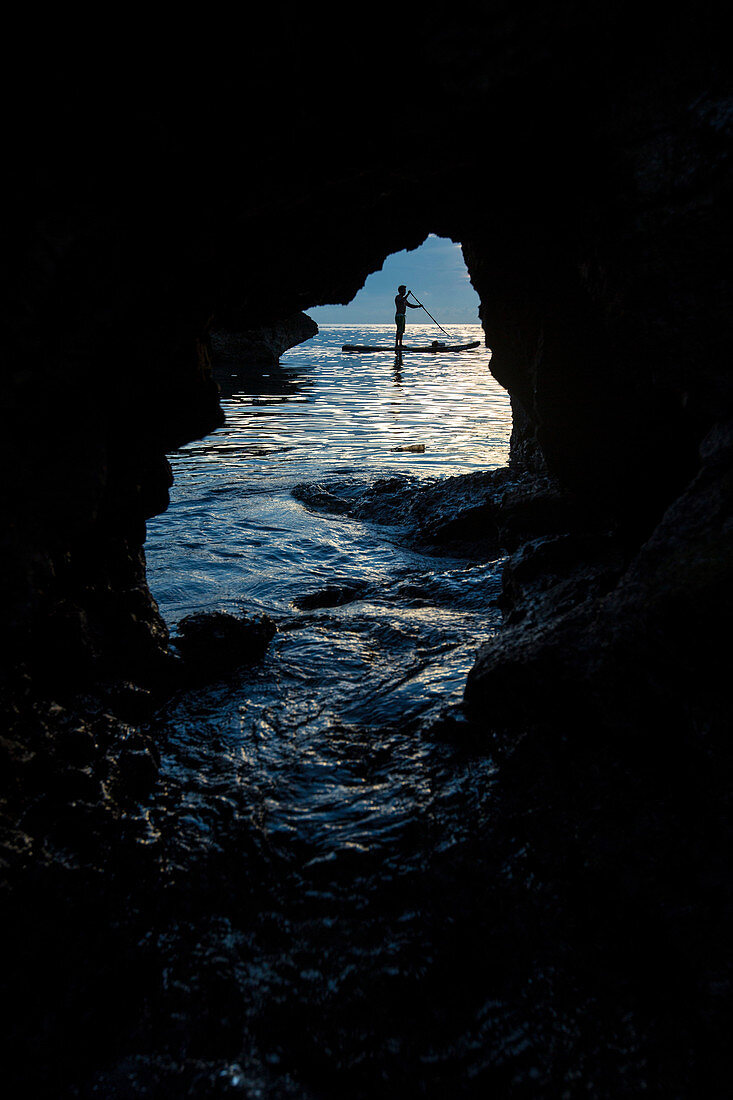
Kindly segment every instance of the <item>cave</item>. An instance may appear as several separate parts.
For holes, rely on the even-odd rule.
[[[3,973],[8,1094],[88,1097],[252,1095],[279,1096],[522,1096],[721,1096],[730,1071],[730,691],[726,638],[731,598],[731,559],[730,56],[715,10],[657,16],[632,4],[535,3],[423,13],[392,35],[393,13],[382,13],[335,49],[327,16],[269,16],[243,41],[176,26],[165,41],[132,27],[118,36],[116,56],[46,33],[26,62],[33,79],[6,132],[11,161],[4,261],[3,601],[8,655],[3,665]],[[456,919],[447,889],[482,918],[460,917],[476,963],[463,1002],[454,975],[467,958],[436,931],[438,1008],[428,1019],[404,993],[374,986],[370,1011],[406,1034],[381,1034],[380,1055],[339,1051],[339,1001],[321,1003],[317,1051],[300,1040],[305,1013],[286,1003],[269,1020],[280,1036],[298,1032],[291,1061],[247,1063],[239,972],[221,963],[225,935],[196,919],[194,891],[177,893],[182,876],[216,897],[234,888],[234,848],[214,842],[210,864],[179,868],[150,822],[163,795],[154,714],[182,685],[169,631],[145,581],[146,523],[169,506],[171,451],[223,425],[211,337],[223,325],[252,333],[275,332],[312,307],[349,302],[390,253],[417,247],[431,233],[461,243],[497,381],[509,392],[514,417],[509,465],[486,479],[465,520],[507,556],[500,602],[504,625],[477,653],[462,701],[430,735],[493,761],[492,806],[470,876],[441,867],[445,895],[422,898],[437,931]],[[156,1011],[162,929],[184,921],[190,904],[190,996]],[[448,1016],[473,1013],[461,1040],[456,1035]]]

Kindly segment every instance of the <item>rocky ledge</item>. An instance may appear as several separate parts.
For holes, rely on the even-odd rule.
[[[305,313],[299,312],[269,325],[239,328],[236,317],[230,317],[224,322],[218,322],[209,335],[213,367],[271,366],[277,364],[281,356],[289,349],[315,336],[318,332],[318,325]]]
[[[733,546],[733,490],[728,472],[733,446],[733,430],[729,424],[713,428],[701,446],[701,469],[638,550],[612,532],[586,531],[527,542],[505,566],[504,597],[508,623],[500,638],[482,648],[466,687],[466,708],[479,713],[496,729],[559,722],[566,733],[569,723],[610,731],[632,730],[647,736],[663,730],[667,748],[718,743],[727,725],[727,661],[720,637],[708,628],[714,616],[726,622],[733,607],[733,588],[728,574]]]
[[[506,467],[445,478],[426,479],[400,474],[366,480],[356,477],[326,479],[296,486],[292,494],[310,510],[330,512],[389,527],[394,540],[412,545],[424,552],[448,553],[458,556],[501,556],[534,537],[590,532],[593,520],[585,509],[547,473],[532,474],[510,465]]]

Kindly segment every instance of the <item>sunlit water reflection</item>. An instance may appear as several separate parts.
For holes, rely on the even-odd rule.
[[[369,479],[381,474],[399,472],[431,479],[505,464],[511,424],[508,396],[489,373],[490,352],[483,347],[470,352],[437,355],[404,353],[401,365],[388,353],[342,354],[342,343],[376,342],[390,345],[394,326],[326,326],[317,337],[287,352],[276,369],[218,371],[227,424],[202,441],[192,443],[170,456],[175,478],[169,510],[149,523],[147,547],[149,581],[164,614],[171,622],[192,611],[214,606],[283,612],[295,593],[343,570],[371,580],[389,575],[397,565],[419,567],[422,559],[398,558],[384,534],[347,521],[310,515],[289,495],[295,484],[342,476]],[[484,338],[480,325],[452,326],[457,343]],[[427,343],[436,335],[433,327],[412,325],[409,339]]]
[[[246,915],[225,914],[248,947],[228,948],[243,1003],[256,1071],[282,1084],[281,1063],[297,1076],[329,1027],[338,1031],[341,1000],[360,1020],[345,1023],[330,1072],[351,1071],[360,1060],[349,1046],[366,1024],[355,1003],[387,979],[407,998],[421,998],[421,972],[429,968],[437,918],[424,877],[432,863],[460,865],[466,844],[472,849],[491,791],[492,761],[467,757],[424,730],[447,703],[458,702],[478,645],[497,627],[498,562],[431,557],[399,545],[389,530],[341,516],[310,512],[291,494],[297,484],[344,478],[370,480],[389,472],[432,479],[505,464],[511,425],[508,397],[493,379],[480,325],[453,326],[457,343],[481,338],[478,351],[437,355],[405,353],[400,364],[391,353],[343,354],[342,343],[391,343],[393,326],[324,327],[317,337],[287,352],[276,369],[219,372],[226,426],[171,455],[175,480],[168,512],[149,523],[147,554],[150,585],[169,624],[194,611],[217,609],[272,615],[280,628],[263,663],[247,671],[177,698],[160,721],[165,743],[163,770],[168,792],[158,823],[169,838],[171,864],[192,877],[192,865],[224,849],[237,868],[238,890],[258,896]],[[362,582],[363,597],[341,607],[299,612],[292,601],[335,581]],[[385,1034],[374,1042],[389,1062],[400,1041],[385,1016]],[[433,326],[410,326],[408,339],[427,343],[436,336]],[[424,1049],[414,1057],[435,1057],[435,1038],[425,1024]],[[365,940],[360,924],[366,914],[384,925]],[[269,1052],[262,1053],[262,1020],[267,1021]],[[219,896],[207,904],[220,912],[228,906]],[[287,1022],[281,1020],[283,995],[291,1005]],[[270,930],[262,943],[256,930],[265,920]],[[309,1018],[318,1005],[319,1026]]]

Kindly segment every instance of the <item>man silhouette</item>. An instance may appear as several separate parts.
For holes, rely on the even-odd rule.
[[[395,321],[396,325],[395,352],[401,352],[406,319],[406,307],[415,308],[421,308],[421,306],[408,301],[408,291],[404,285],[400,285],[395,300]]]

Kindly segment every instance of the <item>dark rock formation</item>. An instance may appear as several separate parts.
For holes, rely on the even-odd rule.
[[[178,622],[175,646],[185,662],[181,679],[199,679],[203,676],[226,675],[241,666],[261,659],[276,631],[275,625],[269,617],[261,616],[257,619],[220,612],[209,612],[187,616]]]
[[[394,15],[375,12],[348,49],[335,50],[317,15],[278,17],[255,35],[187,35],[178,23],[160,43],[115,32],[115,57],[51,30],[21,28],[14,40],[27,83],[9,92],[3,294],[2,601],[9,652],[0,683],[5,727],[4,855],[9,922],[6,1001],[16,1014],[7,1084],[22,1093],[43,1041],[45,1084],[53,1096],[76,1085],[72,1018],[96,1048],[137,1017],[132,979],[106,1027],[93,1010],[100,988],[151,952],[142,915],[130,903],[157,874],[155,841],[139,797],[155,780],[155,747],[130,735],[122,710],[167,677],[169,636],[143,578],[145,520],[166,507],[170,475],[165,453],[223,423],[208,347],[213,319],[236,313],[246,331],[276,324],[315,305],[349,301],[389,253],[417,245],[432,231],[462,242],[497,378],[511,393],[515,417],[512,478],[528,475],[524,532],[532,542],[506,567],[507,628],[482,650],[465,692],[472,733],[503,760],[495,804],[509,825],[497,857],[515,886],[491,897],[509,930],[523,883],[540,883],[536,931],[548,973],[585,974],[588,1006],[629,999],[649,1024],[635,1040],[660,1095],[720,1095],[728,1037],[721,1023],[730,1008],[730,884],[722,854],[730,840],[730,696],[724,639],[731,609],[732,345],[730,298],[731,124],[730,50],[713,5],[662,13],[625,2],[544,2],[421,12],[395,65]],[[553,1093],[613,1095],[606,1069],[627,1056],[618,1031],[607,1046],[557,1068]],[[33,961],[50,974],[56,1014],[39,1011],[25,977]],[[491,542],[498,519],[482,488],[470,520]],[[550,1052],[556,1039],[552,1002],[540,1003],[536,1033]],[[506,1094],[531,1095],[532,1078],[505,1078]],[[529,501],[544,478],[544,528]],[[86,957],[83,982],[65,960]]]
[[[73,91],[47,58],[50,93],[28,101],[28,116],[16,118],[12,233],[4,259],[11,275],[3,301],[8,373],[3,468],[12,472],[3,533],[5,598],[18,660],[26,665],[51,603],[69,607],[56,648],[87,648],[88,603],[100,588],[135,589],[145,517],[165,507],[169,478],[164,453],[222,423],[208,350],[212,324],[236,316],[239,331],[275,327],[309,306],[349,300],[389,252],[417,245],[430,230],[461,240],[493,355],[492,370],[512,394],[516,423],[514,451],[644,537],[695,472],[700,439],[730,409],[728,275],[722,248],[730,211],[728,65],[714,21],[701,12],[693,24],[645,18],[624,2],[597,6],[547,4],[459,20],[448,36],[438,16],[422,19],[398,70],[374,73],[387,48],[381,30],[363,28],[358,49],[324,55],[318,27],[300,24],[284,54],[279,34],[253,52],[219,43],[214,70],[192,84],[186,71],[137,49],[133,90],[119,72],[64,62],[82,81]],[[405,145],[392,105],[408,84],[411,90],[409,163],[395,163],[394,150]],[[104,616],[96,620],[107,658],[127,672],[129,649],[116,649],[117,622]],[[289,81],[287,170],[280,138],[284,115],[272,107],[283,80]],[[450,157],[437,152],[435,134],[450,135]],[[89,581],[87,559],[96,561],[96,579]],[[329,102],[320,133],[315,121]],[[23,421],[32,407],[34,431]]]
[[[346,581],[341,583],[332,583],[317,591],[306,593],[296,598],[293,602],[295,607],[301,610],[311,610],[322,608],[342,606],[362,598],[367,590],[367,585],[359,581]]]
[[[307,507],[315,511],[324,511],[394,528],[394,537],[426,551],[464,555],[499,556],[536,536],[545,540],[549,534],[565,535],[570,532],[590,534],[596,522],[592,512],[546,474],[532,475],[513,466],[505,468],[431,480],[399,474],[366,482],[357,478],[335,479],[296,486],[292,494]]]
[[[467,708],[491,712],[493,724],[514,726],[522,708],[525,722],[569,721],[573,716],[597,729],[643,728],[652,723],[676,738],[719,738],[727,727],[727,652],[713,626],[729,621],[733,588],[728,572],[733,548],[731,516],[733,497],[728,463],[732,444],[730,425],[714,429],[701,447],[702,468],[683,494],[672,504],[649,539],[632,558],[614,539],[592,540],[554,539],[523,547],[507,566],[505,594],[515,622],[497,640],[482,648],[465,690]],[[545,590],[541,595],[531,586],[539,581]],[[560,589],[571,583],[569,599]]]
[[[210,339],[213,366],[272,365],[278,363],[282,354],[290,348],[309,339],[318,333],[318,325],[304,313],[300,312],[267,326],[247,329],[239,329],[236,316],[223,319],[216,318]]]

